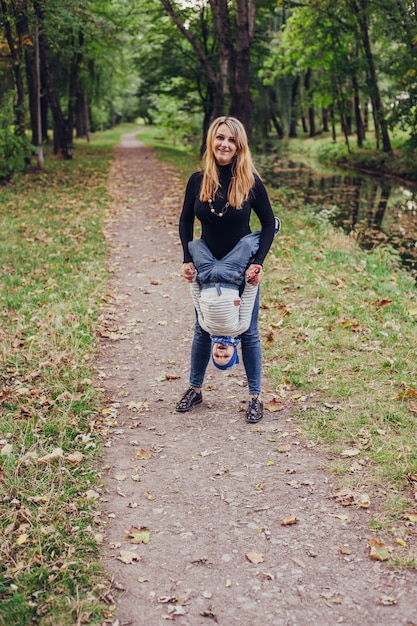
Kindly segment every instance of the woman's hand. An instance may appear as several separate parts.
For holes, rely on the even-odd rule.
[[[261,265],[251,264],[246,270],[245,274],[246,276],[246,281],[251,285],[255,286],[260,284],[262,280],[263,274],[263,269]]]
[[[182,275],[184,279],[188,282],[192,282],[195,276],[196,272],[195,267],[193,262],[189,262],[187,263],[183,263],[182,268]]]

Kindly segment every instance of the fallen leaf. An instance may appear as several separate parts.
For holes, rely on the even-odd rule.
[[[93,490],[87,490],[85,494],[85,497],[88,499],[98,499],[100,496],[101,495],[97,492]]]
[[[167,603],[176,604],[177,602],[177,597],[175,596],[161,596],[159,597],[158,598],[158,602],[161,603]]]
[[[389,305],[393,302],[392,301],[391,299],[382,299],[378,302],[377,307],[377,308],[381,308]]]
[[[353,449],[347,449],[340,453],[342,457],[350,457],[357,456],[359,453],[360,455],[360,450],[355,448],[351,448]]]
[[[339,550],[341,554],[345,555],[349,555],[351,553],[350,549],[344,546],[339,546]]]
[[[144,527],[138,528],[134,526],[131,526],[128,536],[131,544],[139,544],[144,543],[146,544],[150,542],[150,532],[148,528]]]
[[[285,518],[280,521],[280,524],[284,526],[296,524],[299,520],[294,516],[292,515]]]
[[[265,407],[268,411],[273,412],[281,411],[284,407],[282,403],[276,398],[274,396],[269,402],[265,404]]]
[[[132,551],[128,550],[122,550],[121,549],[120,554],[117,558],[117,559],[126,564],[131,564],[136,561],[140,561],[142,559],[139,555]]]
[[[67,460],[69,461],[71,465],[75,465],[80,463],[85,457],[81,452],[77,451],[73,453],[72,453],[67,456]]]
[[[149,406],[147,402],[143,401],[134,401],[130,402],[126,405],[129,410],[133,410],[138,411],[146,410]]]
[[[264,555],[260,553],[250,552],[245,554],[245,557],[252,563],[256,565],[260,563],[264,562]]]
[[[278,446],[277,449],[278,452],[283,453],[290,452],[292,448],[291,444],[285,444]]]
[[[403,519],[415,523],[417,523],[417,512],[412,512],[414,513],[405,514],[403,515]]]
[[[37,462],[42,464],[45,463],[49,463],[55,460],[59,459],[63,457],[63,450],[60,448],[55,448],[52,452],[37,459]]]
[[[373,559],[381,561],[385,561],[389,559],[389,553],[387,547],[383,541],[379,541],[371,538],[369,542],[370,548],[370,555]]]
[[[166,380],[176,380],[181,378],[181,375],[167,374],[166,375]]]
[[[13,445],[9,443],[6,443],[2,448],[0,453],[4,456],[8,456],[12,453],[13,449]]]
[[[394,399],[413,398],[417,398],[417,392],[414,388],[410,388],[408,389],[400,392],[396,395]]]
[[[140,449],[138,453],[134,456],[135,460],[149,460],[151,457],[151,452],[148,451],[144,449]]]
[[[383,597],[378,598],[378,604],[385,606],[391,606],[397,604],[397,600],[394,598],[385,596],[381,596]]]
[[[415,402],[409,401],[408,406],[408,407],[412,413],[417,414],[417,403]]]
[[[126,475],[124,474],[117,474],[114,476],[115,480],[116,480],[120,482],[125,480],[126,479]]]

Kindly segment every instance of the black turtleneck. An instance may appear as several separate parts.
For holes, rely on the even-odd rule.
[[[183,206],[179,224],[179,231],[184,254],[183,258],[184,262],[191,262],[192,258],[188,250],[188,242],[193,239],[195,216],[201,221],[201,238],[205,241],[215,258],[220,259],[230,252],[242,237],[251,232],[249,222],[252,208],[259,219],[262,231],[259,248],[253,262],[258,264],[262,264],[274,238],[274,216],[266,190],[259,177],[255,175],[255,183],[251,191],[249,199],[237,210],[231,206],[225,208],[227,201],[227,192],[232,174],[231,165],[218,166],[220,187],[213,202],[213,207],[216,213],[223,213],[223,218],[212,213],[208,202],[201,202],[199,198],[203,172],[196,172],[190,178],[187,184]]]

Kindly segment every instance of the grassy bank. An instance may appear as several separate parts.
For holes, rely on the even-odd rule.
[[[376,142],[374,137],[369,136],[360,149],[357,145],[355,136],[350,136],[348,145],[343,136],[339,135],[335,142],[329,133],[323,133],[312,138],[291,139],[284,143],[277,140],[270,143],[266,152],[269,153],[272,147],[281,154],[286,154],[296,159],[303,160],[310,157],[316,161],[346,167],[352,170],[357,170],[378,176],[388,175],[397,179],[403,179],[412,183],[417,183],[417,164],[415,156],[415,150],[407,142],[407,137],[399,131],[392,136],[392,153],[386,153],[376,149]]]
[[[383,533],[392,548],[391,562],[411,566],[417,563],[415,536],[417,520],[415,494],[417,490],[417,370],[417,291],[412,278],[399,269],[393,252],[380,249],[372,253],[360,250],[354,240],[337,231],[319,217],[307,214],[288,189],[269,191],[275,212],[282,220],[282,230],[267,258],[265,279],[262,291],[263,306],[261,324],[264,339],[265,369],[273,381],[277,405],[284,397],[294,407],[294,418],[312,446],[322,446],[335,482],[347,495],[344,501],[354,506],[366,506],[372,514],[371,529]],[[153,138],[151,143],[158,147],[159,158],[176,162],[170,148]],[[195,169],[195,157],[190,160],[181,152],[183,180]]]
[[[2,496],[0,506],[1,536],[0,623],[24,626],[35,623],[53,626],[96,622],[102,616],[107,583],[98,563],[97,530],[99,521],[91,495],[98,480],[92,465],[99,445],[96,435],[100,412],[100,399],[91,372],[92,360],[96,349],[95,328],[105,291],[106,278],[105,249],[102,227],[109,204],[106,188],[113,147],[125,128],[94,136],[90,146],[80,141],[75,147],[73,161],[62,162],[47,154],[44,172],[34,171],[14,177],[13,182],[1,188],[0,241],[0,337],[1,359],[0,390],[0,477]]]

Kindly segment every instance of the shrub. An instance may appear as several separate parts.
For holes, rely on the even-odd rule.
[[[16,135],[12,126],[4,119],[0,119],[0,184],[10,179],[11,175],[15,172],[22,171],[27,168],[30,163],[30,144],[26,137],[22,136]]]

